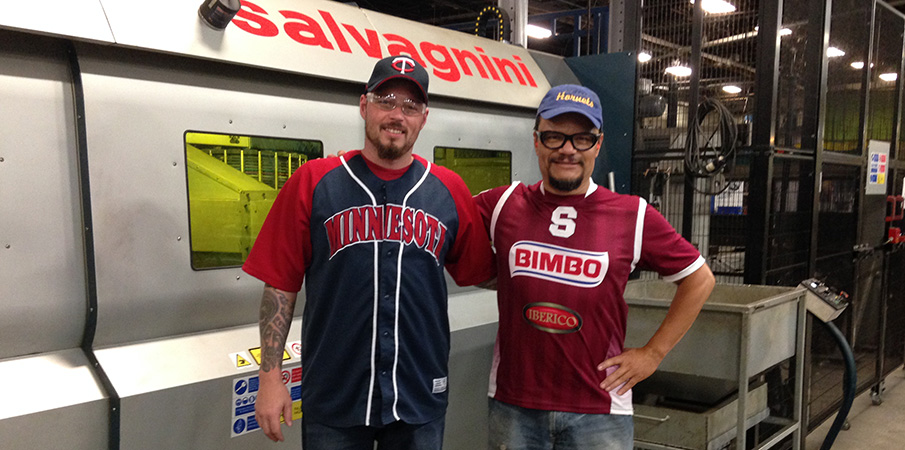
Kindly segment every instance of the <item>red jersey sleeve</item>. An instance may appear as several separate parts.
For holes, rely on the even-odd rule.
[[[455,173],[441,166],[433,165],[432,172],[447,186],[456,206],[459,223],[458,231],[453,245],[446,256],[445,267],[457,284],[461,286],[474,285],[488,280],[496,276],[496,267],[488,236],[485,228],[482,224],[481,216],[469,191],[463,180]]]
[[[644,211],[643,226],[639,266],[656,271],[667,281],[677,281],[692,273],[705,263],[697,249],[676,231],[658,211],[649,205],[642,201],[643,209],[639,207],[639,212]]]
[[[339,157],[311,161],[298,168],[279,192],[243,267],[245,272],[278,289],[290,292],[298,292],[301,288],[306,270],[311,260],[312,247],[310,235],[310,222],[313,192],[317,183],[325,173],[341,164]]]

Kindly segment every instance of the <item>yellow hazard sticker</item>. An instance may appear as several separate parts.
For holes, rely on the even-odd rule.
[[[292,420],[295,421],[299,420],[302,416],[301,400],[292,403]],[[285,419],[283,415],[280,415],[280,423],[285,423]]]
[[[241,369],[247,367],[252,366],[252,360],[246,352],[238,352],[234,353],[231,353],[228,355],[231,362],[237,369]]]
[[[259,347],[249,349],[249,352],[259,366],[261,365],[261,348]],[[284,361],[292,359],[289,353],[284,347],[282,360]]]
[[[293,420],[297,420],[301,419],[302,415],[302,413],[301,400],[293,402],[293,407],[292,414]]]

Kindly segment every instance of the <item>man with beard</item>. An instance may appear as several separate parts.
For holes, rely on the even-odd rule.
[[[261,361],[255,417],[268,438],[282,442],[281,416],[291,425],[293,401],[281,378],[282,357],[298,293],[305,279],[305,303],[302,326],[302,439],[304,450],[339,449],[392,449],[441,449],[447,403],[449,332],[444,266],[459,285],[477,284],[493,277],[494,267],[488,238],[465,183],[454,173],[413,154],[413,146],[428,117],[428,73],[408,56],[393,56],[378,61],[359,101],[366,132],[363,150],[347,152],[340,157],[310,161],[296,171],[278,195],[243,269],[266,283],[260,309]]]
[[[475,198],[497,255],[499,326],[490,381],[489,448],[513,450],[555,449],[622,450],[633,448],[631,387],[654,372],[662,360],[691,326],[714,285],[714,277],[698,251],[680,236],[657,211],[639,197],[617,194],[595,184],[591,177],[602,141],[600,100],[593,91],[573,84],[551,88],[539,105],[533,142],[543,180],[533,185],[513,184],[483,192]],[[643,348],[624,349],[627,309],[623,294],[630,274],[636,266],[658,272],[664,279],[679,284],[664,322]]]

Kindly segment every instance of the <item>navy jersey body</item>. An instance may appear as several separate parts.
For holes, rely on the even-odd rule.
[[[361,425],[377,426],[400,420],[417,425],[443,416],[447,403],[449,328],[444,266],[459,285],[476,284],[494,276],[492,255],[486,233],[465,185],[458,176],[417,156],[408,169],[392,172],[371,166],[357,150],[340,157],[307,162],[293,175],[281,191],[243,268],[250,274],[281,290],[298,291],[305,278],[306,296],[302,324],[302,410],[307,420],[342,427]]]

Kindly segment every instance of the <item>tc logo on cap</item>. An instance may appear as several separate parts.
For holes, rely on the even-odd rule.
[[[392,62],[392,67],[397,70],[401,73],[409,73],[415,71],[415,62],[411,58],[405,57],[396,57]]]

